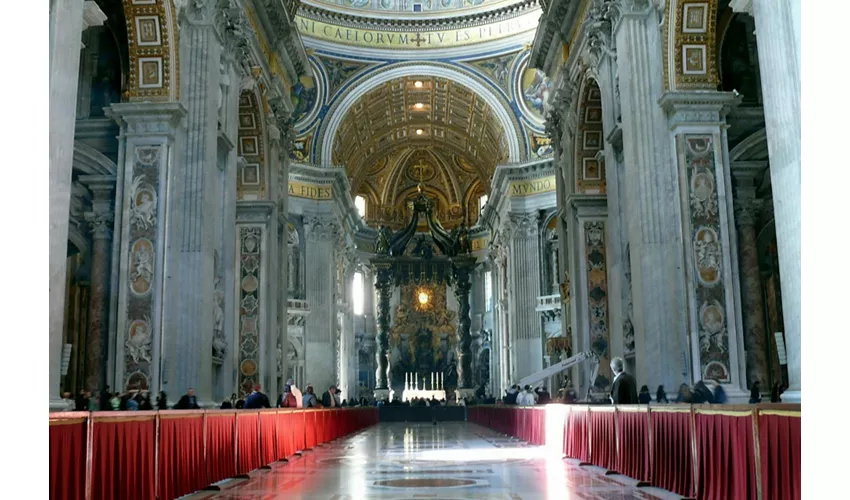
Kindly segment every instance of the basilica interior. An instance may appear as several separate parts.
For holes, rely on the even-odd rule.
[[[672,402],[680,385],[708,381],[723,388],[729,403],[747,404],[757,382],[765,396],[778,387],[782,403],[800,403],[800,2],[748,0],[52,0],[50,28],[50,409],[63,412],[65,393],[139,390],[165,394],[170,406],[191,388],[205,410],[251,394],[258,384],[273,403],[293,384],[323,392],[336,385],[341,400],[401,401],[408,390],[441,390],[443,400],[503,398],[514,385],[528,379],[560,401],[570,392],[606,402],[615,380],[612,361],[621,358],[638,386],[663,387]],[[582,353],[598,362],[598,372],[579,363],[560,371],[545,371]]]

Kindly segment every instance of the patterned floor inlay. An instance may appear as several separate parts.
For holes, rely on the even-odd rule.
[[[388,423],[370,428],[349,438],[316,448],[288,461],[272,464],[271,469],[252,472],[248,480],[231,481],[218,492],[203,492],[187,497],[196,500],[271,500],[275,499],[346,500],[372,499],[403,500],[456,500],[461,499],[516,500],[573,499],[590,500],[619,499],[664,500],[680,497],[656,488],[635,488],[636,481],[623,476],[605,476],[603,470],[595,467],[580,467],[576,461],[553,456],[543,449],[472,424],[447,422],[436,426],[426,423]]]

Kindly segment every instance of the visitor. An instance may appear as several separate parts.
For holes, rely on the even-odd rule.
[[[120,407],[121,399],[120,393],[116,392],[115,392],[111,398],[110,401],[111,406],[113,410],[114,411],[118,411]]]
[[[518,404],[517,399],[520,391],[519,385],[512,386],[506,391],[506,395],[504,399],[504,404],[511,405]]]
[[[712,386],[714,404],[725,404],[728,402],[728,398],[721,384],[715,378],[709,381]]]
[[[111,397],[110,386],[106,385],[104,389],[100,392],[99,399],[99,411],[112,411]]]
[[[647,385],[643,385],[640,390],[638,397],[639,401],[639,404],[649,404],[651,401],[651,396]]]
[[[781,403],[781,398],[780,396],[782,391],[778,382],[773,384],[771,391],[770,402],[773,403]]]
[[[127,411],[138,411],[139,408],[139,404],[134,395],[128,394],[125,403],[125,407]]]
[[[158,410],[168,410],[167,395],[164,391],[160,391],[156,401],[156,406]]]
[[[310,384],[308,384],[303,395],[303,402],[302,407],[304,408],[317,407],[318,403],[316,396],[314,393],[313,386]]]
[[[292,386],[287,384],[284,388],[284,392],[279,398],[277,406],[281,408],[297,408],[297,400],[294,394],[292,394]]]
[[[683,403],[690,404],[692,401],[692,394],[690,388],[687,384],[684,383],[680,385],[679,390],[677,394],[676,403]]]
[[[322,405],[327,408],[335,408],[340,406],[336,388],[334,385],[331,385],[327,391],[322,394]]]
[[[534,406],[534,396],[529,385],[526,385],[516,398],[516,404],[520,406]]]
[[[77,396],[75,400],[75,411],[89,411],[90,397],[90,393],[81,389],[80,389]]]
[[[657,389],[656,396],[656,403],[661,404],[667,404],[668,402],[666,392],[663,385],[659,385]]]
[[[198,404],[194,388],[189,388],[186,394],[182,396],[178,402],[174,407],[174,409],[198,409],[202,408]]]
[[[633,376],[624,371],[624,360],[620,357],[616,357],[611,360],[610,365],[611,369],[615,376],[612,387],[611,398],[613,404],[638,404],[639,400],[638,398],[636,381]]]
[[[714,404],[714,399],[713,394],[711,391],[701,379],[694,386],[692,394],[692,404]]]
[[[150,399],[150,395],[149,391],[145,391],[142,393],[137,394],[137,401],[139,405],[139,411],[150,411],[155,410],[153,406]]]
[[[259,384],[255,384],[252,392],[246,399],[244,407],[246,409],[250,409],[271,408],[270,403],[268,398],[265,394],[261,392],[261,387]]]
[[[235,403],[237,399],[236,393],[232,393],[230,399],[223,401],[220,407],[220,409],[232,409],[235,407]]]
[[[71,398],[71,392],[64,392],[62,395],[62,400],[65,406],[65,411],[74,411],[76,406],[76,402]]]

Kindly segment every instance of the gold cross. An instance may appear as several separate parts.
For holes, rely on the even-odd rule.
[[[420,34],[418,33],[417,33],[415,38],[411,40],[414,41],[416,43],[417,47],[420,47],[421,43],[426,41],[427,40],[426,38],[422,38]]]
[[[416,174],[419,178],[419,182],[422,183],[424,173],[428,166],[421,158],[419,163],[413,166],[412,169]]]

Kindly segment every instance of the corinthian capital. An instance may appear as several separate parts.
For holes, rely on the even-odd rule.
[[[508,239],[523,239],[536,238],[539,233],[539,213],[511,213],[505,222],[502,229]]]
[[[292,116],[284,102],[283,98],[271,99],[269,103],[274,116],[269,119],[279,131],[280,135],[280,142],[281,152],[288,156],[293,146],[295,136],[294,123]]]
[[[339,233],[339,226],[336,221],[329,217],[311,216],[305,218],[305,230],[308,241],[334,241]]]
[[[756,224],[757,219],[765,205],[764,200],[755,197],[755,193],[736,193],[734,200],[734,211],[736,223],[740,226],[752,226]]]
[[[95,212],[86,212],[84,215],[88,228],[92,234],[93,239],[112,239],[112,232],[114,216],[112,212],[97,211]]]
[[[218,8],[215,13],[215,21],[216,27],[221,37],[223,52],[238,58],[244,57],[248,52],[250,48],[250,39],[255,34],[245,14],[245,11],[233,0],[222,0]],[[200,0],[201,4],[211,0]],[[199,0],[198,0],[193,0],[196,4]]]

